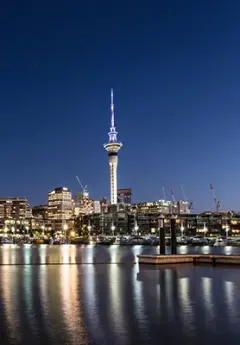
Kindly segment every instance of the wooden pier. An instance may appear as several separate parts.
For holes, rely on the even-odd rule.
[[[216,265],[220,264],[231,265],[240,265],[240,256],[231,255],[137,255],[139,264],[152,264],[156,265],[169,264],[182,264],[186,263],[199,264],[207,264]]]

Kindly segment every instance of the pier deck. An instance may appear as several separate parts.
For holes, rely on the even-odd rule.
[[[195,255],[137,255],[139,264],[152,264],[156,265],[167,264],[178,264],[182,263],[203,264],[209,264],[214,265],[223,264],[230,265],[228,264],[240,265],[240,255],[208,255],[202,254],[204,255],[199,255],[193,254]]]

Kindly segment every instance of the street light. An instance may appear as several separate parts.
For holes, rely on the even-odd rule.
[[[28,235],[29,227],[27,225],[25,228],[27,232],[27,236]]]
[[[91,235],[91,227],[90,223],[87,227],[89,235],[90,238]]]
[[[43,224],[41,227],[43,234],[44,236],[45,227]]]
[[[136,234],[139,228],[138,225],[135,225],[134,230]]]
[[[229,230],[230,230],[228,225],[227,224],[225,229],[226,233],[226,239],[228,239],[228,234]]]
[[[66,222],[65,222],[63,226],[63,229],[65,233],[65,237],[66,237],[66,233],[68,229],[68,226]]]
[[[204,236],[206,236],[206,234],[208,230],[208,229],[205,224],[205,222],[203,228]]]
[[[180,226],[181,233],[181,237],[183,237],[184,229],[183,223],[181,223],[181,228]]]
[[[113,225],[112,224],[111,228],[113,236],[114,236],[114,234],[115,226]]]

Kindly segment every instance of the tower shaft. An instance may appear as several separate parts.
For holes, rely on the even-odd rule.
[[[114,155],[109,154],[109,158],[110,176],[110,201],[112,205],[117,204],[117,173],[118,159],[118,155],[117,153]]]

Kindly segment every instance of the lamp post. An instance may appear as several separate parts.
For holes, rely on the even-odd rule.
[[[66,237],[66,233],[68,229],[68,226],[66,222],[65,222],[63,226],[63,229],[65,233],[65,239]]]
[[[208,230],[208,229],[205,224],[205,221],[204,224],[203,229],[204,235],[206,238],[206,234]]]
[[[28,225],[27,227],[26,225],[25,229],[27,233],[28,236],[29,229]]]
[[[181,237],[183,237],[184,232],[184,228],[183,223],[182,221],[180,229],[181,231]]]
[[[43,237],[45,234],[45,226],[43,225],[41,226]]]
[[[137,233],[139,229],[138,225],[136,224],[134,228],[135,235],[136,233],[137,235]]]
[[[112,234],[114,237],[115,226],[113,225],[111,226]]]
[[[228,235],[229,231],[230,230],[228,225],[227,224],[225,229],[226,235],[226,239],[228,239]]]
[[[91,227],[90,220],[89,220],[87,228],[88,229],[89,239],[91,235]]]

